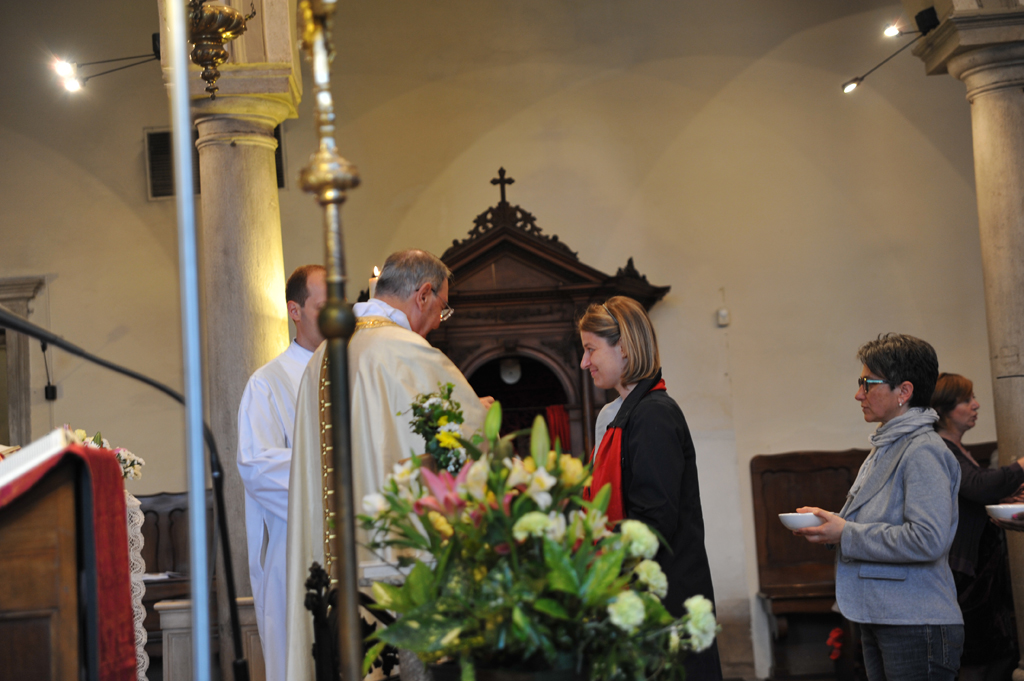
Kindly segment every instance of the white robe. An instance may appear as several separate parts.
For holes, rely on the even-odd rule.
[[[312,353],[293,341],[285,352],[256,371],[249,380],[243,394],[238,413],[238,441],[237,464],[245,492],[246,526],[249,570],[258,629],[262,645],[267,681],[284,681],[287,639],[284,629],[286,605],[286,541],[289,479],[297,395],[302,373]]]
[[[349,346],[352,451],[355,513],[362,513],[362,497],[379,490],[394,464],[424,450],[423,438],[412,432],[410,406],[416,395],[438,391],[438,383],[454,383],[453,399],[460,402],[465,420],[463,431],[465,437],[482,430],[486,414],[478,398],[461,372],[446,356],[409,328],[404,314],[376,300],[354,306],[359,323]],[[315,678],[311,647],[313,639],[311,613],[304,608],[306,578],[312,561],[325,565],[323,486],[323,463],[321,447],[321,372],[326,343],[319,347],[308,366],[299,391],[291,480],[288,537],[288,681],[311,681]],[[395,573],[361,548],[359,554],[361,577],[382,577]]]

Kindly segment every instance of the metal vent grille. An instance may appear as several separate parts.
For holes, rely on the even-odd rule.
[[[148,191],[150,200],[172,197],[175,195],[173,167],[173,155],[171,131],[146,131],[146,146]],[[200,187],[198,157],[198,150],[193,147],[193,178],[194,194],[200,194]],[[193,140],[197,139],[198,133],[193,130]]]
[[[173,152],[170,130],[146,130],[146,158],[148,195],[151,200],[174,197]],[[278,188],[284,188],[285,184],[284,180],[283,143],[281,126],[277,126],[273,133],[278,143],[275,155],[276,180]],[[193,146],[194,194],[201,194],[198,150]],[[198,132],[193,129],[193,143],[198,139]]]

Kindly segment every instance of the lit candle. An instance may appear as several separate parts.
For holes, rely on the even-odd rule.
[[[374,298],[377,281],[379,277],[380,271],[378,267],[374,265],[373,272],[373,276],[369,280],[369,297]]]

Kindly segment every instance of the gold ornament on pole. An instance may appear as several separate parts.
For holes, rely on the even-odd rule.
[[[331,35],[332,16],[335,10],[336,0],[300,0],[297,9],[302,48],[312,65],[319,146],[300,173],[300,184],[305,191],[315,195],[324,212],[328,301],[319,316],[320,329],[327,340],[327,359],[330,383],[333,475],[336,520],[333,553],[337,560],[339,645],[342,679],[361,679],[362,625],[358,612],[358,565],[356,556],[354,486],[350,445],[350,404],[347,347],[355,328],[355,318],[351,307],[345,300],[345,263],[340,209],[346,198],[346,191],[359,185],[358,171],[337,153],[335,139],[335,117],[330,86],[330,63],[334,56]]]
[[[205,0],[189,0],[187,17],[189,38],[194,47],[190,55],[191,61],[197,65],[204,67],[201,77],[208,83],[206,90],[214,100],[218,89],[216,82],[220,75],[217,67],[228,60],[228,53],[224,45],[242,35],[246,29],[246,22],[255,16],[256,12],[253,4],[249,15],[243,15],[239,10],[225,5],[210,3]]]

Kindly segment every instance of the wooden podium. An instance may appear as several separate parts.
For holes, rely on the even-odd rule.
[[[56,431],[0,462],[0,681],[31,679],[129,681],[136,676],[124,497],[120,466],[111,452],[69,444],[63,431]]]

